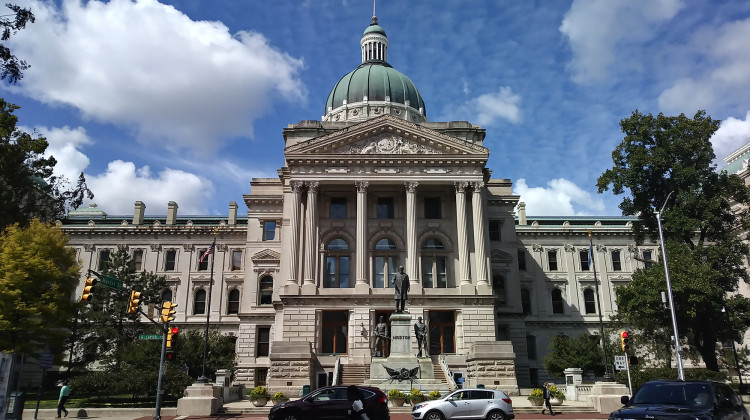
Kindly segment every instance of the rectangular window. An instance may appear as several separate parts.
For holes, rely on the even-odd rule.
[[[500,220],[489,220],[489,241],[501,241],[501,227],[502,225]]]
[[[621,271],[622,269],[620,254],[620,250],[615,250],[611,252],[612,263],[612,267],[613,271]]]
[[[348,317],[348,313],[345,311],[322,312],[322,353],[330,353],[347,354]]]
[[[558,269],[557,252],[557,250],[549,250],[547,251],[548,263],[548,270],[551,271],[557,271]]]
[[[132,260],[132,265],[136,272],[139,272],[143,270],[143,259],[144,251],[142,250],[135,250],[133,251]]]
[[[537,356],[536,341],[536,337],[532,335],[528,335],[526,336],[527,348],[527,356],[529,360],[536,360]]]
[[[581,271],[588,271],[590,270],[589,257],[589,253],[588,249],[584,250],[580,250],[579,253]]]
[[[652,258],[652,252],[650,251],[643,251],[642,256],[643,254],[644,265],[646,269],[647,269],[651,267],[653,263]]]
[[[441,201],[439,197],[426,197],[424,200],[424,219],[441,219]]]
[[[269,356],[270,344],[270,327],[258,327],[257,334],[256,357],[265,357]]]
[[[495,295],[496,303],[501,305],[505,305],[507,303],[506,298],[505,279],[501,274],[497,273],[493,273],[493,278],[492,276],[493,281],[492,286],[493,284],[493,291]]]
[[[240,270],[242,266],[242,250],[238,250],[236,249],[232,251],[232,265],[231,270],[234,271]]]
[[[173,249],[171,249],[166,251],[165,255],[165,259],[164,270],[167,271],[174,271],[176,266],[176,255],[177,251]]]
[[[377,197],[377,219],[394,219],[394,199],[391,197]]]
[[[271,241],[275,239],[276,226],[276,222],[274,221],[265,221],[263,225],[263,241]]]
[[[255,368],[255,377],[254,384],[257,388],[257,386],[261,386],[266,387],[267,383],[268,368],[263,367],[261,368]]]
[[[524,271],[526,271],[527,267],[526,266],[526,254],[525,250],[519,248],[518,253],[518,266],[519,270]]]
[[[347,202],[346,197],[331,197],[330,201],[329,214],[329,219],[347,219]]]
[[[198,254],[197,253],[199,261],[197,270],[200,271],[207,271],[208,269],[209,260],[212,256],[206,256],[201,262],[200,259],[204,254],[207,250],[207,248],[203,248],[202,250],[201,248]]]
[[[108,249],[103,249],[99,251],[99,256],[98,267],[100,271],[103,271],[108,269],[110,261],[110,255],[111,251]]]
[[[374,287],[377,288],[392,287],[389,280],[395,275],[398,266],[397,263],[398,259],[394,256],[376,256],[374,259],[375,264],[374,271]]]

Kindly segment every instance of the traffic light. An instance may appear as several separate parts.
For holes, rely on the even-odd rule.
[[[178,327],[171,327],[167,329],[166,349],[166,353],[167,361],[175,361],[176,359],[175,347],[176,341],[179,331]]]
[[[637,356],[628,356],[628,362],[630,366],[634,366],[638,364],[639,361]]]
[[[620,334],[621,342],[621,350],[625,352],[627,352],[628,351],[630,347],[629,342],[630,344],[630,337],[628,332],[623,330]]]
[[[161,312],[161,322],[166,323],[173,321],[176,313],[175,309],[178,305],[168,301],[163,302]]]
[[[139,308],[141,292],[133,291],[131,291],[128,306],[127,312],[130,314],[137,313]]]
[[[85,281],[85,282],[80,301],[85,302],[91,301],[92,297],[92,290],[93,286],[97,283],[97,279],[93,277],[88,277]]]

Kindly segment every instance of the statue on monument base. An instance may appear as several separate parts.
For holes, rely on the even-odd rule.
[[[414,325],[414,330],[417,341],[418,348],[418,352],[417,357],[422,357],[422,351],[424,348],[425,357],[429,357],[428,345],[427,336],[428,328],[427,324],[423,322],[423,318],[420,316],[417,321]]]
[[[405,310],[405,304],[408,298],[408,292],[410,288],[409,277],[408,275],[404,273],[404,267],[400,266],[397,273],[394,276],[391,282],[394,286],[395,293],[394,298],[396,302],[396,313],[403,313]]]
[[[374,337],[375,335],[375,340],[373,348],[373,357],[384,357],[384,351],[386,340],[388,340],[388,326],[385,322],[383,316],[380,316],[378,324],[374,327],[373,332]]]

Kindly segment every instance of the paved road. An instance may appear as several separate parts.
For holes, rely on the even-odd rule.
[[[521,420],[547,420],[552,418],[570,420],[607,419],[608,414],[586,413],[566,413],[553,416],[537,414],[519,414],[514,418]],[[193,416],[182,418],[176,418],[186,420],[206,420],[210,419],[217,420],[229,419],[234,420],[267,420],[267,416],[249,415],[216,415],[207,417]],[[411,414],[406,413],[400,413],[396,414],[391,414],[391,420],[412,420]],[[142,417],[137,420],[150,420],[150,417]],[[171,420],[175,417],[162,417],[163,420]]]

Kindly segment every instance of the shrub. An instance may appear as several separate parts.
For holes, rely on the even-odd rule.
[[[555,385],[551,385],[549,389],[552,397],[557,399],[560,401],[564,401],[566,397],[564,393]]]
[[[425,396],[419,389],[413,388],[412,389],[409,394],[409,398],[410,402],[417,403],[421,402],[425,400]]]
[[[436,390],[429,393],[428,398],[430,400],[436,400],[442,397],[439,391]]]
[[[290,399],[282,392],[275,392],[271,398],[273,401],[284,402],[288,401]]]
[[[405,399],[406,398],[406,394],[405,394],[400,391],[396,389],[392,389],[387,392],[388,397],[391,399],[396,399],[401,398]]]
[[[264,398],[268,399],[270,396],[268,391],[266,387],[261,386],[257,386],[259,387],[255,387],[252,391],[251,390],[249,395],[252,401],[257,399]]]
[[[541,389],[539,388],[534,388],[528,397],[529,402],[530,401],[539,401],[543,400],[543,393]]]

